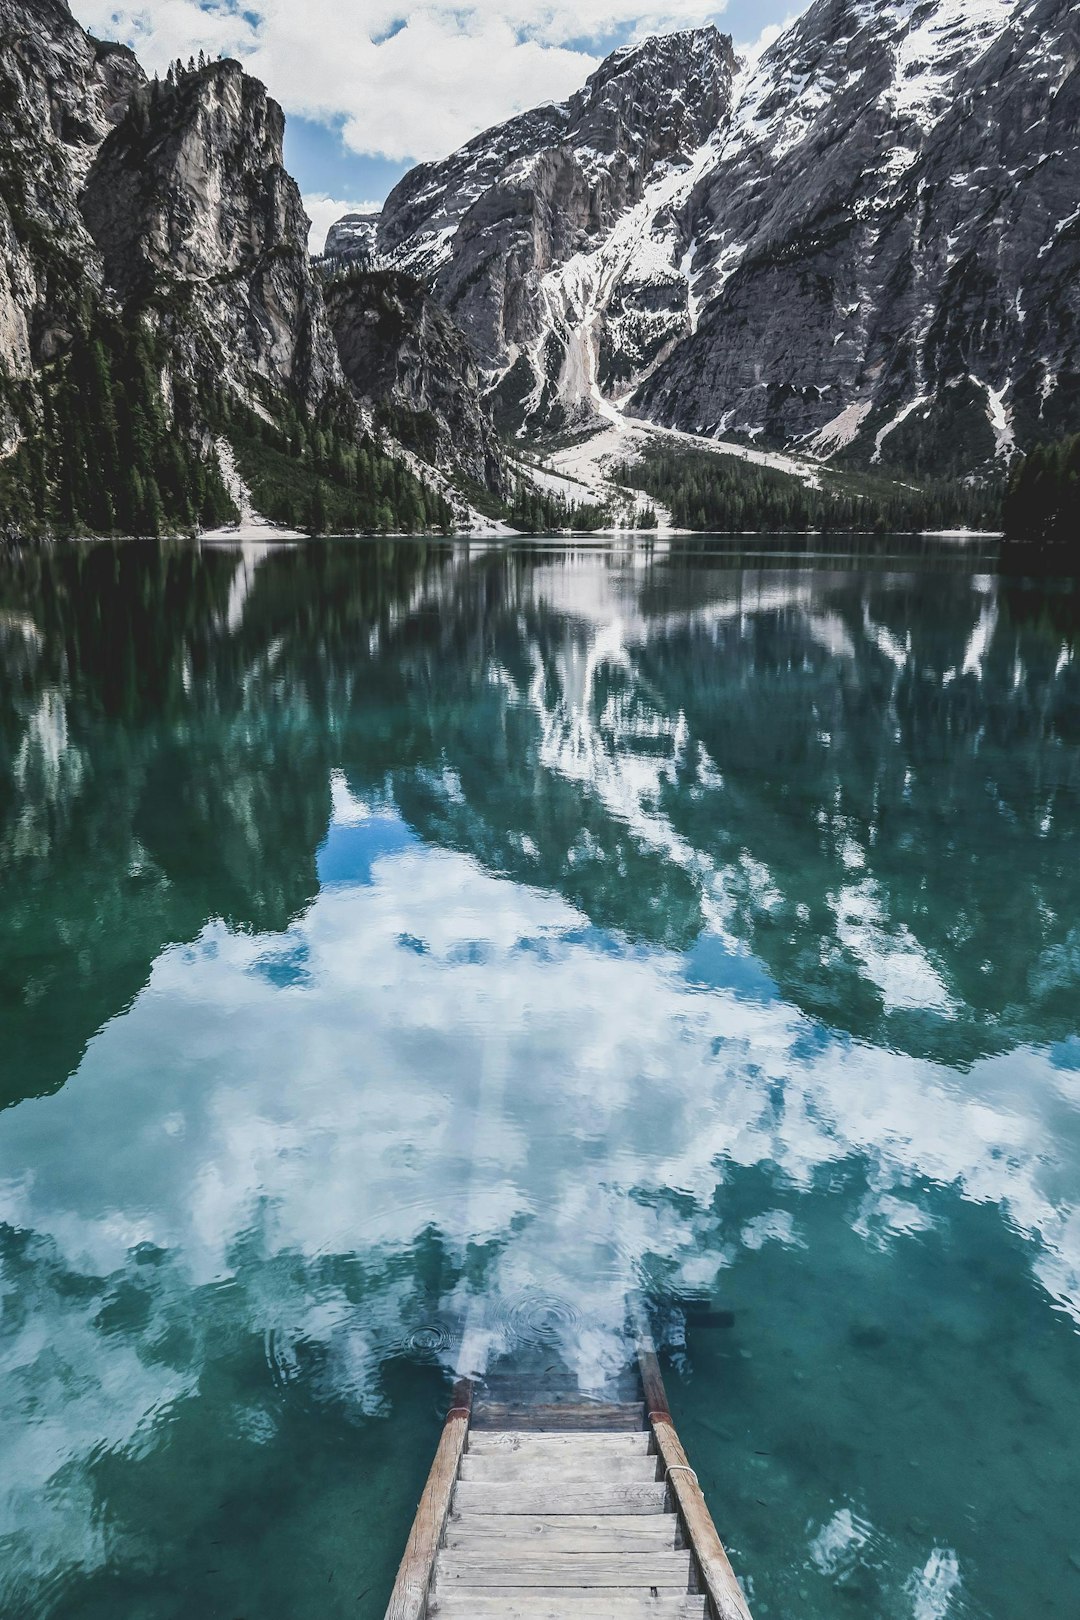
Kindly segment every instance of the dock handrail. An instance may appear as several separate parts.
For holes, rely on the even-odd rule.
[[[750,1611],[713,1521],[695,1471],[691,1467],[672,1420],[664,1382],[649,1326],[642,1312],[635,1312],[635,1328],[638,1344],[639,1367],[645,1398],[647,1419],[653,1433],[685,1535],[716,1620],[752,1620]]]
[[[452,1404],[445,1420],[442,1434],[399,1569],[386,1614],[386,1620],[426,1620],[430,1590],[436,1557],[449,1515],[452,1495],[466,1443],[471,1419],[473,1388],[470,1379],[462,1379],[455,1385]]]

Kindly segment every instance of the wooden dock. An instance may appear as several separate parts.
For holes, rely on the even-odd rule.
[[[476,1392],[469,1383],[458,1384],[386,1614],[386,1620],[540,1620],[751,1620],[748,1608],[672,1421],[653,1345],[644,1337],[633,1387],[611,1401],[583,1400],[572,1385],[492,1377]]]

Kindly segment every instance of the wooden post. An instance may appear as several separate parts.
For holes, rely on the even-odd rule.
[[[747,1604],[714,1524],[696,1475],[690,1466],[672,1420],[663,1379],[651,1334],[643,1316],[638,1313],[636,1320],[639,1348],[639,1364],[649,1421],[687,1541],[692,1551],[716,1620],[752,1620]]]
[[[434,1562],[446,1527],[454,1487],[467,1440],[471,1417],[472,1385],[466,1378],[455,1385],[452,1407],[447,1415],[440,1441],[416,1515],[386,1613],[385,1620],[426,1620]]]

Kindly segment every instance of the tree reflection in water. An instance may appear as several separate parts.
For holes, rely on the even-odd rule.
[[[93,1614],[99,1602],[173,1615],[158,1575],[240,1612],[306,1614],[312,1591],[264,1541],[275,1526],[285,1549],[347,1537],[358,1489],[346,1457],[336,1473],[342,1416],[361,1428],[374,1540],[333,1555],[353,1564],[348,1612],[380,1612],[435,1412],[430,1366],[450,1363],[465,1301],[482,1298],[503,1341],[548,1341],[595,1375],[617,1355],[625,1289],[644,1285],[657,1301],[705,1467],[756,1584],[757,1614],[830,1613],[838,1585],[863,1615],[1020,1614],[1020,1591],[1063,1616],[1067,1427],[1060,1406],[1076,1367],[1080,910],[1080,694],[1075,597],[1001,580],[944,548],[910,559],[746,556],[696,543],[674,552],[341,543],[261,548],[107,545],[21,551],[0,564],[0,1216],[9,1326],[0,1335],[11,1423],[22,1434],[0,1520],[15,1552],[0,1592],[13,1612]],[[899,1388],[913,1433],[893,1443],[939,1460],[937,1489],[881,1460],[885,1407]],[[737,1300],[734,1334],[696,1329],[686,1298]],[[416,1435],[417,1466],[396,1464],[377,1422],[389,1410]],[[225,1539],[226,1592],[202,1586],[205,1539]],[[1020,1492],[1023,1526],[988,1529],[993,1492]],[[846,1374],[812,1418],[796,1370],[826,1379]],[[308,1482],[316,1509],[268,1469]],[[176,1525],[175,1479],[192,1484]]]

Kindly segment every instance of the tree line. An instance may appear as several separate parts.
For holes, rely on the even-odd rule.
[[[797,477],[733,457],[689,449],[657,447],[639,461],[612,468],[612,476],[621,483],[646,492],[669,507],[676,527],[695,531],[724,533],[822,531],[879,533],[961,528],[991,529],[999,525],[1000,497],[994,488],[951,481],[916,489],[894,484],[860,489],[849,476],[813,488]]]
[[[575,502],[540,490],[518,479],[506,513],[506,522],[523,533],[534,534],[567,530],[577,532],[595,532],[606,527],[610,521],[610,512],[601,504]]]
[[[24,435],[14,455],[0,463],[0,527],[25,535],[123,532],[150,536],[216,526],[237,517],[215,451],[201,427],[202,413],[196,389],[182,376],[174,376],[167,409],[160,382],[167,357],[164,345],[141,320],[98,309],[75,334],[68,352],[41,373],[35,384],[7,385],[8,405],[21,420]]]
[[[22,438],[13,452],[0,460],[0,532],[19,537],[130,534],[150,537],[217,527],[237,520],[239,513],[224,478],[215,445],[228,440],[257,509],[279,525],[313,532],[446,532],[455,526],[452,505],[361,429],[359,415],[348,391],[339,389],[313,420],[298,401],[273,395],[265,401],[265,417],[237,401],[220,382],[194,382],[169,368],[168,344],[133,312],[119,315],[98,308],[76,332],[68,352],[27,383],[0,376],[0,418],[18,426]],[[161,383],[169,376],[168,404]]]
[[[385,452],[370,434],[361,434],[352,400],[345,394],[330,399],[313,421],[291,401],[279,406],[276,419],[267,420],[222,391],[212,409],[219,430],[234,448],[240,473],[251,490],[255,507],[274,523],[314,534],[351,532],[368,533],[450,531],[456,526],[452,506],[439,492],[420,482],[403,461]]]
[[[180,57],[170,62],[165,77],[168,84],[178,84],[186,77],[194,76],[213,64],[213,60],[201,49],[197,58],[192,54],[186,65]],[[219,54],[217,61],[224,60]]]
[[[1003,504],[1004,526],[1007,540],[1023,543],[1073,547],[1080,559],[1080,438],[1078,434],[1054,443],[1036,445],[1029,454],[1014,464]]]

